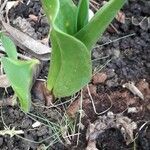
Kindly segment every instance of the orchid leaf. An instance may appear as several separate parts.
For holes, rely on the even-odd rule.
[[[126,1],[127,0],[111,0],[105,4],[95,15],[88,24],[84,27],[77,33],[76,33],[75,37],[77,38],[86,45],[87,49],[91,51],[92,47],[96,44],[97,40],[101,37],[104,32],[115,16],[120,8],[123,6]]]
[[[38,60],[32,60],[26,61],[16,60],[11,58],[3,57],[2,60],[1,59],[4,69],[4,70],[10,82],[12,87],[16,94],[19,99],[20,105],[22,110],[26,112],[28,112],[30,108],[31,104],[31,92],[30,94],[31,89],[33,74],[34,70],[36,66],[39,62]]]

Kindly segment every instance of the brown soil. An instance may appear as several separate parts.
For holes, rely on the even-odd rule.
[[[134,132],[135,141],[128,145],[127,145],[123,136],[120,130],[115,128],[111,128],[100,134],[98,136],[96,140],[96,146],[98,150],[128,150],[132,149],[141,150],[150,150],[150,82],[150,23],[148,28],[143,28],[146,26],[135,25],[133,24],[132,17],[138,18],[141,22],[143,17],[150,17],[150,1],[142,0],[138,1],[134,0],[129,0],[129,3],[124,6],[122,10],[126,16],[125,25],[115,20],[112,23],[118,32],[118,33],[111,29],[105,32],[104,36],[97,44],[98,48],[94,48],[92,54],[93,64],[93,68],[100,68],[106,63],[105,67],[99,73],[95,75],[89,86],[90,91],[94,102],[97,113],[100,113],[100,116],[105,115],[109,110],[115,114],[122,114],[128,117],[137,124],[138,128]],[[54,137],[48,138],[53,135],[54,135],[55,131],[46,125],[51,122],[58,123],[61,117],[57,110],[53,108],[44,108],[37,106],[32,106],[31,113],[46,119],[43,120],[34,116],[24,114],[19,108],[18,106],[13,107],[9,106],[3,106],[1,115],[3,119],[0,120],[0,130],[4,129],[3,120],[7,126],[14,127],[18,130],[24,130],[22,137],[34,141],[43,141],[38,143],[24,140],[17,136],[11,137],[8,135],[0,136],[0,150],[40,150],[39,146],[43,144],[47,145],[54,140]],[[47,22],[46,18],[40,17],[42,13],[41,10],[41,6],[39,1],[32,1],[27,5],[28,0],[24,0],[24,3],[20,3],[16,8],[11,9],[9,15],[10,21],[13,26],[13,21],[19,16],[26,19],[29,18],[29,13],[39,17],[38,21],[29,21],[35,30],[35,38],[42,40],[44,38],[48,35],[49,26]],[[85,114],[81,121],[85,128],[81,132],[78,146],[76,146],[76,136],[72,139],[72,144],[68,146],[64,145],[64,141],[61,143],[56,141],[56,143],[51,145],[48,149],[51,150],[82,150],[86,149],[88,142],[86,139],[86,134],[89,122],[93,123],[99,117],[94,111],[92,103],[87,88],[83,89],[83,109]],[[136,87],[141,91],[144,96],[143,100],[137,95],[132,94],[132,92],[126,88],[123,88],[122,85],[128,82],[134,82]],[[41,71],[40,78],[42,78],[47,75],[48,67],[48,62]],[[40,127],[34,128],[31,126],[35,121],[35,119],[43,123]],[[108,42],[133,33],[134,35],[123,39],[117,40],[108,44],[104,44]],[[39,100],[35,100],[35,95],[33,95],[33,102],[44,104],[44,102]],[[60,109],[68,107],[68,104],[58,107]],[[3,97],[4,89],[0,89],[1,97]],[[78,108],[70,108],[72,111],[76,112]],[[75,102],[74,107],[76,107],[80,102]],[[136,112],[129,112],[133,107]],[[12,94],[12,90],[9,88],[9,94]],[[141,130],[139,128],[145,123],[146,123]],[[63,110],[59,112],[63,115]],[[111,59],[111,62],[105,63]],[[101,4],[100,0],[96,1]],[[62,100],[63,102],[68,98]],[[7,94],[5,97],[9,97]],[[99,59],[104,57],[104,59]]]

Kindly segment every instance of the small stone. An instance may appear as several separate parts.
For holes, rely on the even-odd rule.
[[[150,104],[149,105],[148,103],[147,108],[150,112]]]
[[[3,139],[4,138],[0,137],[0,146],[4,145],[3,144]]]
[[[23,121],[22,126],[21,127],[25,129],[31,127],[32,123],[32,120],[27,118],[26,117]]]
[[[118,85],[118,80],[117,82],[118,78],[115,78],[113,81],[112,79],[107,81],[106,84],[108,87],[117,87]]]
[[[150,68],[150,63],[147,62],[146,65],[147,68]]]
[[[114,69],[109,69],[106,71],[107,77],[107,79],[109,79],[113,78],[116,74]]]
[[[48,131],[47,127],[42,126],[42,128],[41,126],[37,132],[37,135],[40,136],[42,136],[49,133],[49,129]]]
[[[115,49],[113,51],[113,58],[115,59],[120,57],[120,50],[118,49],[119,50]]]
[[[41,24],[44,24],[48,25],[48,21],[47,17],[43,17],[41,20]]]
[[[93,80],[93,84],[105,83],[104,82],[106,81],[107,77],[108,76],[104,73],[98,73],[94,75]]]
[[[98,58],[99,57],[99,53],[96,51],[94,51],[92,55],[94,58]]]
[[[138,111],[136,107],[129,107],[127,111],[129,113],[137,113]]]

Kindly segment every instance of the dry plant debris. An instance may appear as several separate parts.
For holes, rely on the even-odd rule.
[[[37,79],[33,87],[33,95],[34,95],[36,99],[43,101],[44,101],[46,106],[50,106],[54,104],[52,104],[54,99],[54,98],[52,94],[48,91],[46,87],[45,80],[39,79],[40,80]]]
[[[137,124],[127,117],[122,115],[123,114],[113,114],[112,112],[108,112],[107,115],[99,116],[99,120],[98,118],[94,123],[90,123],[88,129],[87,128],[86,138],[88,141],[88,143],[87,150],[89,150],[89,147],[91,147],[91,142],[94,147],[94,145],[93,144],[97,138],[99,134],[103,133],[106,129],[113,128],[117,128],[121,130],[121,132],[123,135],[127,145],[132,142],[134,137],[133,136],[133,131],[137,128]]]
[[[77,100],[73,101],[69,107],[67,109],[67,113],[71,118],[75,118],[76,117],[76,113],[77,113],[80,107],[80,103],[81,99],[79,97]]]
[[[147,17],[137,18],[133,16],[131,19],[133,25],[138,26],[140,26],[140,28],[146,31],[149,29],[150,29],[150,17]]]
[[[143,100],[144,100],[144,97],[140,90],[135,86],[133,82],[129,82],[124,84],[123,83],[123,87],[128,89],[129,90],[135,95],[136,95]]]
[[[0,99],[0,106],[13,106],[17,104],[17,99],[16,95],[13,95],[7,98],[3,98],[1,101]]]
[[[126,14],[121,11],[119,11],[116,16],[117,17],[115,17],[117,21],[123,24],[125,24],[125,19],[126,19],[125,15]]]
[[[35,30],[28,21],[27,19],[19,17],[17,17],[14,21],[13,19],[13,24],[18,27],[21,31],[25,33],[34,39],[37,40],[37,33],[36,35]]]
[[[16,135],[24,134],[24,131],[22,130],[15,130],[15,127],[11,128],[13,129],[7,128],[3,129],[5,130],[0,130],[0,135],[4,136],[4,135],[8,134],[6,135],[10,135],[10,137],[12,137]]]
[[[6,16],[8,23],[9,21],[8,14],[10,9],[13,7],[16,7],[18,5],[19,1],[8,1],[6,4]]]
[[[5,88],[6,92],[7,90],[7,88],[11,86],[11,85],[6,75],[7,74],[2,74],[4,75],[0,75],[0,88]]]
[[[38,59],[41,60],[49,60],[50,58],[50,53],[51,51],[49,47],[45,45],[40,42],[35,40],[29,36],[15,28],[8,24],[9,23],[2,22],[3,26],[7,33],[9,33],[10,37],[12,38],[16,45],[22,49],[27,53],[28,53],[32,56],[33,56]]]

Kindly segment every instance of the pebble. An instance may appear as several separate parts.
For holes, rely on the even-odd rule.
[[[127,111],[129,113],[137,113],[138,111],[136,107],[129,107]]]
[[[109,87],[117,87],[118,85],[118,78],[113,79],[115,80],[110,79],[112,80],[107,80],[106,85]]]
[[[119,58],[120,54],[120,50],[118,49],[114,49],[112,50],[113,56],[114,59]]]
[[[28,118],[25,118],[23,121],[22,126],[21,127],[26,129],[27,128],[31,127],[32,123],[32,120]]]
[[[107,77],[106,73],[96,73],[98,74],[94,75],[93,80],[93,84],[97,84],[104,83],[106,81]]]
[[[37,132],[37,135],[40,136],[42,136],[49,133],[48,129],[46,128],[48,127],[42,126],[42,128],[41,126]]]
[[[107,77],[107,79],[109,79],[113,78],[116,74],[114,69],[109,69],[106,71]]]
[[[2,146],[3,142],[3,138],[1,136],[0,138],[0,146]]]
[[[150,104],[149,105],[148,103],[147,108],[150,112]]]

